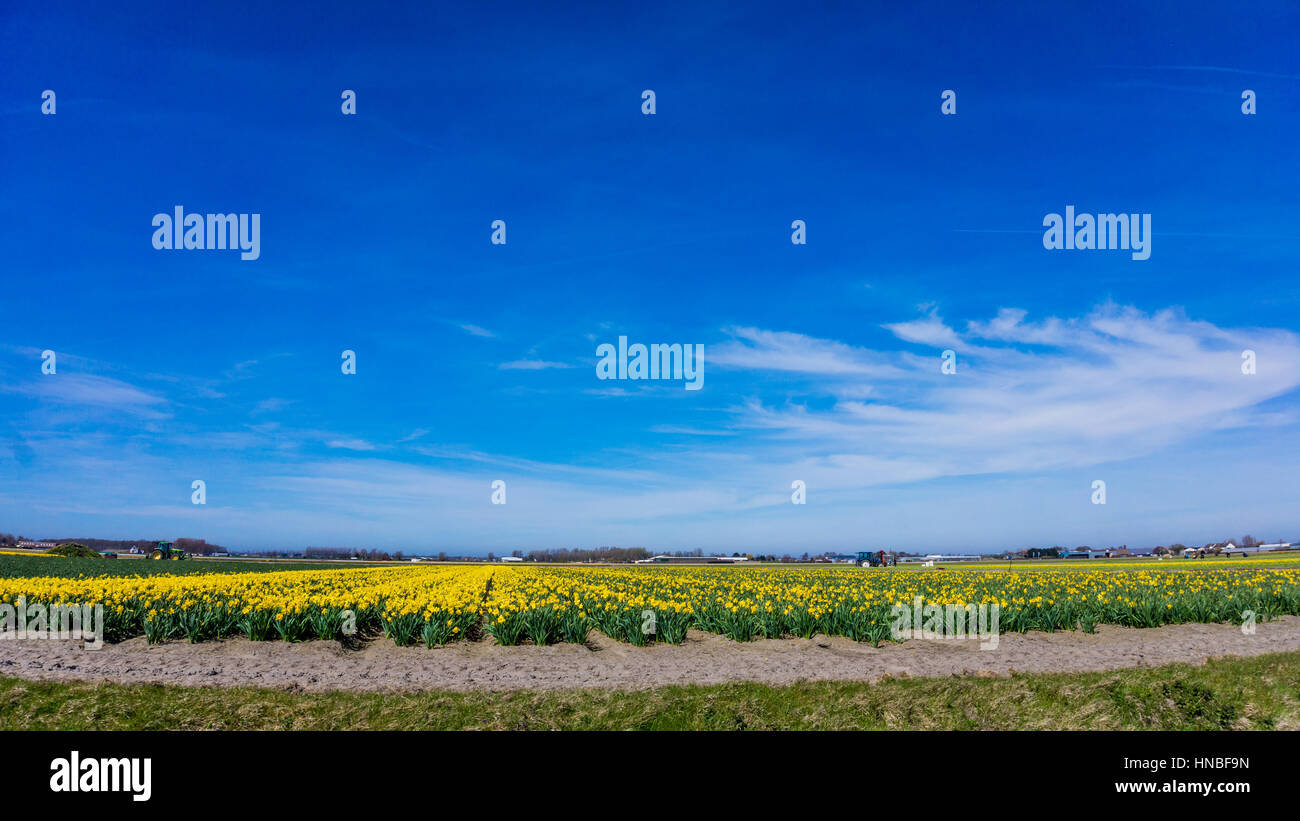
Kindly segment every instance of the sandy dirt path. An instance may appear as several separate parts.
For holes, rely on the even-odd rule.
[[[1237,625],[1185,624],[1144,630],[1101,625],[1093,636],[1077,632],[1003,634],[996,650],[980,650],[977,641],[911,641],[874,648],[842,638],[763,640],[742,644],[693,630],[681,646],[658,645],[642,648],[615,642],[594,631],[588,645],[498,647],[491,642],[461,643],[431,650],[420,646],[401,649],[382,637],[351,650],[335,642],[281,643],[236,639],[193,645],[177,642],[150,647],[141,638],[89,652],[70,642],[0,640],[0,675],[41,680],[79,680],[205,686],[244,685],[288,689],[369,691],[562,689],[584,687],[631,690],[674,684],[749,681],[784,684],[802,680],[877,680],[886,676],[1006,675],[1015,672],[1097,671],[1185,662],[1200,663],[1217,656],[1248,656],[1300,649],[1300,617],[1290,616],[1257,625],[1255,635],[1244,635]]]

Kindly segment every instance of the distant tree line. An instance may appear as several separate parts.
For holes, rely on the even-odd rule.
[[[152,549],[158,541],[169,541],[165,539],[114,540],[78,537],[64,538],[42,539],[57,544],[74,543],[86,546],[99,553],[109,552],[126,553],[134,546],[145,552]],[[208,555],[221,552],[229,552],[224,547],[208,543],[203,539],[181,537],[173,540],[173,546],[192,555]],[[0,536],[0,544],[6,544],[2,540]]]
[[[403,551],[392,552],[375,549],[349,548],[309,547],[300,553],[283,554],[288,557],[295,558],[334,560],[358,559],[368,561],[401,561],[405,555]],[[275,552],[268,552],[261,555],[281,555]]]
[[[331,559],[336,560],[349,559],[357,555],[358,550],[349,548],[313,547],[308,547],[303,552],[302,557],[312,559]]]
[[[183,551],[191,555],[210,555],[216,553],[229,553],[227,549],[221,546],[207,543],[205,539],[198,539],[182,537],[174,540],[174,547]]]
[[[644,548],[601,547],[593,549],[558,549],[538,550],[529,552],[526,557],[529,561],[550,562],[630,562],[648,558],[652,555]]]

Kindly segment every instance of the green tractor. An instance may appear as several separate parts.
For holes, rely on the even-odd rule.
[[[886,567],[889,563],[889,558],[883,550],[874,552],[862,551],[858,553],[858,562],[860,566],[871,567]],[[897,559],[894,559],[895,564]]]
[[[150,555],[151,560],[165,560],[178,561],[186,559],[187,555],[184,551],[173,547],[171,542],[167,542],[159,541]]]

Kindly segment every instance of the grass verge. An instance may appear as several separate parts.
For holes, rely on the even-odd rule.
[[[0,730],[457,730],[461,729],[534,730],[806,730],[897,729],[942,730],[1141,730],[1300,729],[1300,652],[1215,660],[1203,666],[1183,664],[1099,673],[886,680],[878,683],[812,682],[783,686],[743,683],[677,686],[630,692],[591,690],[548,692],[463,693],[440,691],[407,694],[339,692],[311,693],[263,689],[40,682],[0,677]]]

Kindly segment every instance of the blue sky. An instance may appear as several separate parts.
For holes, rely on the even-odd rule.
[[[1295,220],[1300,81],[1293,40],[1300,14],[1291,3],[1240,5],[1218,14],[1171,3],[1096,3],[1084,9],[1019,8],[995,15],[931,4],[729,4],[581,4],[541,12],[526,4],[315,4],[293,13],[233,2],[186,11],[129,4],[111,11],[18,1],[0,13],[0,236],[6,245],[0,349],[0,529],[31,536],[200,537],[242,549],[340,545],[457,552],[605,545],[801,553],[829,549],[996,550],[1046,544],[1139,545],[1236,537],[1300,538],[1295,494],[1300,366]],[[595,348],[622,335],[632,342],[704,345],[705,388],[687,392],[680,382],[597,380]],[[1151,259],[1116,251],[1045,251],[1042,220],[1069,205],[1089,213],[1151,213]],[[152,217],[180,205],[188,211],[261,214],[261,253],[154,250]],[[956,350],[958,373],[940,375],[939,354]],[[340,113],[342,89],[357,91],[357,115]],[[942,90],[957,91],[957,114],[940,114]],[[807,221],[807,245],[790,243],[793,219]],[[342,350],[357,351],[357,374],[340,373]],[[192,480],[207,482],[207,504],[191,505]],[[507,504],[489,503],[494,479],[507,482]],[[1257,93],[1258,114],[1241,114],[1242,90]],[[57,352],[57,374],[41,374],[41,351]],[[1257,351],[1257,373],[1241,374],[1243,349]],[[489,242],[495,219],[507,221],[507,244]],[[56,114],[40,113],[43,89],[57,92]],[[807,504],[791,504],[791,481],[806,482]],[[1090,503],[1095,479],[1107,482],[1107,504]],[[641,113],[643,89],[656,91],[656,114]]]

